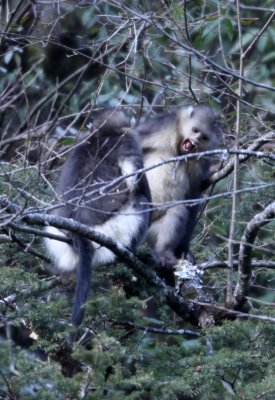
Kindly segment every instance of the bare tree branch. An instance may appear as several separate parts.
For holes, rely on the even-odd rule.
[[[240,163],[244,162],[250,157],[249,152],[252,152],[258,149],[265,144],[269,142],[275,138],[275,131],[271,131],[256,140],[244,151],[248,151],[248,153],[246,154],[242,154],[240,149],[238,149],[240,155],[239,159]],[[232,158],[220,171],[216,172],[210,176],[209,180],[209,184],[213,184],[216,183],[227,176],[233,171],[234,165],[234,159]]]
[[[186,51],[191,53],[195,55],[202,63],[212,67],[218,73],[228,75],[233,77],[237,80],[241,80],[245,83],[248,83],[256,87],[260,87],[271,91],[275,91],[275,87],[257,82],[249,79],[242,75],[237,74],[234,70],[222,67],[216,63],[210,58],[203,53],[197,50],[192,46],[187,45],[183,41],[179,41],[176,37],[166,31],[158,21],[158,20],[151,15],[147,15],[140,13],[124,4],[121,4],[118,0],[113,0],[112,3],[116,6],[120,8],[122,7],[136,17],[142,20],[146,21],[154,26],[163,36],[168,38],[176,45],[180,48],[182,48]]]
[[[79,223],[73,220],[55,216],[36,213],[24,212],[19,213],[19,207],[7,200],[2,196],[0,196],[0,204],[11,212],[17,211],[16,217],[19,222],[21,221],[31,225],[50,225],[76,233],[104,246],[111,250],[115,255],[125,262],[137,273],[146,279],[148,283],[158,288],[166,299],[167,303],[183,317],[187,317],[191,311],[194,317],[194,312],[193,307],[188,306],[184,299],[176,294],[177,291],[167,286],[161,278],[153,271],[148,269],[148,267],[130,251],[119,243],[87,226]]]
[[[265,321],[273,323],[275,323],[275,318],[264,315],[260,315],[250,314],[225,307],[211,304],[198,301],[188,300],[191,302],[197,305],[199,305],[203,307],[212,309],[217,311],[217,313],[224,317],[221,318],[226,318],[230,316],[234,316],[242,319],[246,319],[248,320],[252,319]]]
[[[222,268],[223,269],[227,269],[228,267],[228,261],[224,261],[220,260],[222,261],[208,261],[201,263],[197,265],[198,268],[204,270],[214,269],[218,269]],[[260,268],[275,269],[275,261],[269,260],[257,260],[253,259],[255,260],[251,260],[251,268]],[[239,264],[239,260],[234,260],[233,263],[234,267],[237,268]]]
[[[233,295],[233,268],[234,250],[233,239],[235,238],[235,234],[237,222],[237,214],[239,201],[239,197],[237,193],[239,186],[239,154],[234,154],[233,161],[232,196],[231,215],[229,231],[228,246],[228,260],[229,268],[227,272],[226,302],[231,303]],[[240,10],[240,0],[236,0],[237,21],[238,27],[238,36],[240,52],[239,57],[239,75],[243,78],[244,72],[243,41]],[[238,150],[240,145],[241,133],[240,129],[241,127],[241,102],[237,99],[236,106],[236,119],[235,138],[234,147]],[[238,81],[238,91],[237,89],[238,99],[243,98],[243,82],[240,78]]]
[[[250,222],[248,223],[241,240],[239,255],[239,264],[238,281],[234,293],[234,307],[236,308],[241,306],[245,300],[245,297],[248,293],[251,274],[251,261],[252,247],[248,245],[255,241],[258,232],[261,227],[270,222],[275,216],[275,202],[270,203],[264,210],[264,211],[254,216]]]
[[[163,329],[146,326],[137,325],[129,321],[124,321],[126,322],[120,321],[111,321],[113,325],[123,326],[127,329],[136,330],[141,330],[146,332],[144,333],[151,333],[165,335],[171,335],[192,336],[199,337],[202,335],[198,332],[192,331],[193,330],[183,329]]]

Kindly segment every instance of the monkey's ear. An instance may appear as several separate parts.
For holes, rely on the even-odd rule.
[[[193,106],[189,106],[187,109],[187,115],[190,119],[193,115],[194,113],[194,107]]]

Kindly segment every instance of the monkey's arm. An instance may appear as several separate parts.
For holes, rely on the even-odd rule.
[[[139,145],[131,134],[124,137],[124,145],[120,147],[118,162],[122,175],[134,174],[126,179],[126,184],[128,189],[130,193],[134,195],[137,201],[141,203],[147,202],[151,203],[151,195],[148,182],[145,173],[138,173],[137,171],[143,168],[143,157],[141,149]]]
[[[123,158],[118,161],[120,169],[121,169],[122,175],[132,175],[125,179],[127,187],[130,192],[134,191],[137,184],[137,174],[135,173],[138,169],[139,166],[136,161],[134,157],[131,158]]]

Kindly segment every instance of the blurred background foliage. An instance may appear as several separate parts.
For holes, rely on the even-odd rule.
[[[240,50],[242,45],[245,78],[241,110],[241,145],[247,146],[274,129],[275,46],[274,1],[266,0],[257,5],[249,0],[241,0],[239,17],[236,1],[217,0],[103,1],[1,0],[0,5],[1,18],[0,33],[0,193],[27,211],[49,211],[55,201],[54,186],[56,170],[79,135],[85,135],[93,110],[105,105],[122,106],[133,115],[133,124],[153,113],[169,110],[180,104],[205,102],[222,112],[226,135],[223,145],[230,148],[234,143],[240,69]],[[274,313],[275,293],[274,268],[254,268],[248,304],[251,313],[263,318],[259,320],[233,320],[201,331],[177,317],[147,283],[122,264],[102,268],[96,272],[93,284],[93,294],[87,305],[85,324],[72,350],[68,350],[67,339],[71,332],[67,323],[71,307],[73,288],[71,277],[57,277],[49,264],[40,240],[33,235],[14,232],[7,227],[3,215],[0,239],[1,258],[0,305],[0,399],[145,399],[271,399],[275,397]],[[240,239],[249,220],[274,199],[274,187],[263,187],[274,182],[274,163],[264,159],[251,158],[240,167],[240,189],[254,189],[240,194],[236,233],[236,259]],[[226,259],[228,234],[231,217],[231,196],[222,196],[209,202],[197,226],[193,242],[193,248],[199,263]],[[274,221],[261,229],[252,255],[259,260],[274,260],[275,248]],[[206,272],[204,285],[217,301],[224,302],[226,282],[225,270],[217,267]],[[126,325],[129,321],[137,326],[192,330],[194,334],[174,335],[153,333]],[[232,177],[228,176],[215,186],[214,194],[230,192]],[[266,151],[274,151],[274,140],[265,146]],[[8,296],[16,296],[16,301],[7,301]],[[240,39],[238,24],[243,32]]]

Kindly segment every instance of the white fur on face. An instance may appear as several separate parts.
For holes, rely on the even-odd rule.
[[[128,205],[122,212],[126,215],[120,214],[115,216],[106,221],[104,224],[92,227],[97,231],[100,232],[120,243],[125,247],[130,247],[132,240],[132,238],[137,236],[140,228],[144,223],[143,218],[141,214],[135,214],[136,211],[132,205]],[[78,255],[74,250],[72,246],[66,243],[53,239],[45,238],[44,242],[50,257],[59,270],[66,271],[71,271],[77,268],[79,261]],[[91,242],[95,250],[93,258],[93,266],[110,263],[114,261],[115,257],[114,253],[105,247],[101,246],[95,242]],[[66,234],[60,230],[49,225],[45,230],[49,233],[66,237]]]

